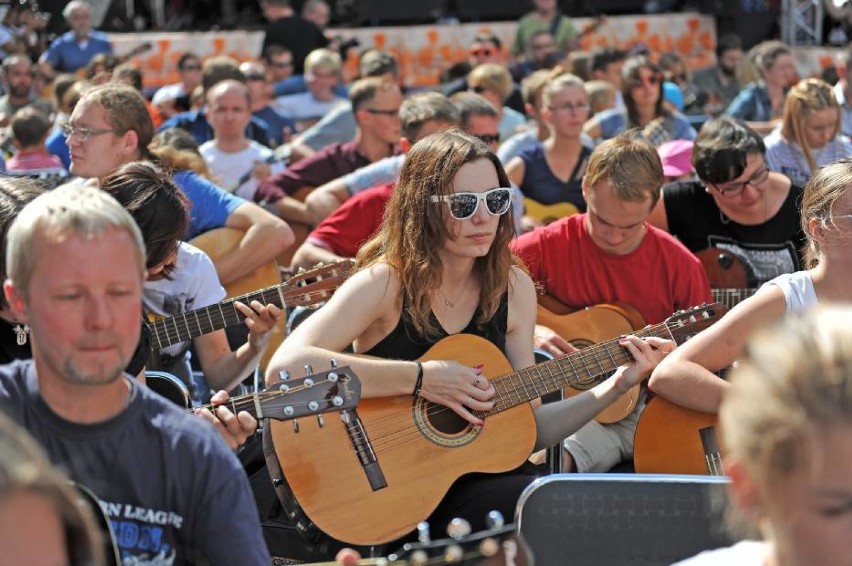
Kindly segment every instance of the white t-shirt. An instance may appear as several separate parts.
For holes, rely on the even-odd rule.
[[[162,279],[145,282],[143,290],[143,304],[146,313],[170,317],[221,302],[226,296],[226,292],[220,283],[214,264],[205,252],[182,241],[179,246],[175,269],[171,272],[171,279]],[[188,346],[185,342],[164,348],[162,352],[171,356],[176,356]],[[187,372],[189,370],[189,351],[186,355]]]
[[[732,546],[703,552],[693,557],[677,563],[672,566],[764,566],[768,551],[768,547],[764,541],[740,541]]]
[[[815,292],[812,279],[808,271],[798,271],[798,272],[783,274],[765,283],[761,288],[775,286],[781,290],[785,298],[786,304],[786,314],[790,314],[804,310],[819,303],[818,299]]]
[[[339,104],[345,102],[345,99],[336,97],[328,101],[320,101],[315,99],[310,92],[281,96],[276,98],[272,105],[276,111],[297,121],[317,120],[321,118]]]
[[[225,152],[216,147],[215,142],[211,140],[202,144],[199,149],[218,185],[226,191],[251,201],[259,185],[259,180],[250,175],[255,162],[262,161],[270,162],[275,158],[272,150],[250,139],[248,148],[238,152]],[[283,162],[274,162],[270,164],[271,174],[274,175],[284,170],[286,166]]]

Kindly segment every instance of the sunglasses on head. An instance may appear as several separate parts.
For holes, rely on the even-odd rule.
[[[452,217],[458,220],[462,220],[472,217],[475,213],[481,200],[485,202],[488,213],[494,216],[504,215],[509,210],[512,200],[512,189],[499,187],[481,193],[469,192],[458,192],[447,195],[431,195],[432,203],[444,202],[448,204]]]

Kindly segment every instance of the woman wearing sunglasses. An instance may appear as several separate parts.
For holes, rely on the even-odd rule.
[[[486,359],[476,368],[449,359],[416,361],[443,337],[463,333],[478,335],[501,349],[515,370],[533,365],[533,333],[536,311],[536,291],[530,278],[516,263],[507,245],[514,234],[509,181],[497,157],[480,140],[457,130],[427,136],[410,149],[378,234],[361,248],[357,260],[360,269],[345,282],[325,306],[299,326],[280,346],[268,366],[267,379],[276,382],[279,370],[305,366],[326,367],[330,358],[351,367],[362,381],[362,398],[416,396],[447,407],[472,425],[483,426],[482,413],[493,408],[496,389],[482,373],[497,361]],[[618,395],[643,378],[662,356],[662,349],[671,350],[671,342],[655,339],[642,340],[630,335],[621,343],[637,361],[616,371],[614,376],[579,397],[543,405],[534,400],[535,450],[555,444],[585,423]],[[470,474],[455,483],[429,522],[433,530],[442,529],[453,514],[464,516],[476,528],[484,527],[483,517],[489,508],[512,514],[520,492],[534,479],[524,466],[505,474]],[[370,358],[342,353],[350,344],[356,354],[369,354]]]
[[[800,225],[800,207],[803,189],[781,173],[770,171],[763,139],[757,132],[737,120],[722,116],[705,123],[694,143],[691,160],[699,180],[668,184],[649,219],[653,225],[668,231],[693,252],[707,254],[709,248],[722,248],[727,254],[741,260],[748,278],[738,286],[746,287],[758,285],[780,275],[802,269],[801,255],[805,242]],[[713,272],[724,270],[714,262],[708,268],[712,286],[731,287],[714,281]]]
[[[625,106],[625,110],[616,109],[600,112],[585,124],[584,132],[594,139],[609,139],[626,130],[636,128],[640,130],[643,136],[657,147],[667,141],[678,139],[693,140],[697,133],[682,114],[668,110],[664,103],[662,73],[657,65],[642,56],[628,58],[622,69],[622,92]]]
[[[800,81],[789,91],[784,106],[784,111],[780,128],[775,130],[765,139],[767,164],[771,170],[780,172],[789,177],[796,183],[804,185],[817,167],[829,164],[852,154],[852,144],[847,137],[840,134],[840,108],[831,86],[820,79],[813,78]]]
[[[852,302],[852,287],[848,284],[852,276],[852,229],[852,159],[845,158],[837,162],[819,169],[808,182],[801,203],[801,226],[806,235],[805,270],[780,275],[761,287],[757,293],[737,305],[716,324],[689,340],[656,368],[649,384],[652,390],[673,402],[691,409],[715,413],[731,384],[713,374],[728,367],[743,354],[746,342],[755,332],[794,312],[799,312],[824,302]]]
[[[588,119],[590,106],[588,97],[582,80],[573,75],[566,74],[550,79],[543,89],[541,118],[546,122],[550,135],[544,142],[526,150],[507,164],[507,173],[510,179],[532,203],[528,203],[523,223],[526,232],[534,227],[573,213],[586,210],[581,184],[591,150],[582,143],[581,136],[583,124]],[[563,205],[561,210],[551,205]],[[532,205],[546,205],[538,207]]]

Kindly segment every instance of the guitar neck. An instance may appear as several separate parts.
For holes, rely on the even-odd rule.
[[[491,381],[497,391],[495,405],[490,411],[482,413],[483,417],[495,414],[568,386],[578,389],[587,389],[602,381],[618,367],[629,363],[634,359],[619,343],[619,339],[612,339],[583,349],[563,357],[534,365],[514,373],[499,377]],[[666,322],[634,332],[636,336],[643,337],[655,336],[667,339],[673,339]]]
[[[280,308],[300,306],[310,306],[328,298],[346,276],[335,275],[314,283],[304,289],[287,282],[276,285],[250,293],[228,299],[219,303],[156,321],[150,324],[153,343],[160,349],[179,343],[187,341],[199,336],[242,323],[245,317],[235,306],[235,300],[247,305],[256,300],[264,305],[274,305]]]
[[[757,288],[714,288],[712,291],[714,301],[721,303],[730,308],[734,307],[740,302],[750,297],[756,293]]]

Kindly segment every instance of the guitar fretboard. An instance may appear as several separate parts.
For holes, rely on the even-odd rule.
[[[211,332],[242,323],[245,317],[235,306],[235,300],[247,305],[255,300],[265,305],[274,305],[280,308],[300,306],[310,306],[328,299],[348,274],[339,273],[319,280],[303,288],[290,281],[276,285],[257,291],[228,299],[219,303],[149,323],[153,345],[158,350]]]
[[[563,357],[534,365],[514,373],[499,377],[491,381],[497,391],[494,407],[489,411],[480,414],[484,416],[495,414],[568,386],[580,389],[588,389],[603,380],[618,367],[627,364],[634,359],[619,343],[619,338],[588,347]],[[666,322],[634,332],[635,336],[644,337],[654,336],[666,339],[672,339],[672,334]]]
[[[721,303],[730,308],[734,307],[740,302],[750,297],[756,293],[757,288],[717,288],[712,290],[713,298],[715,302]]]

